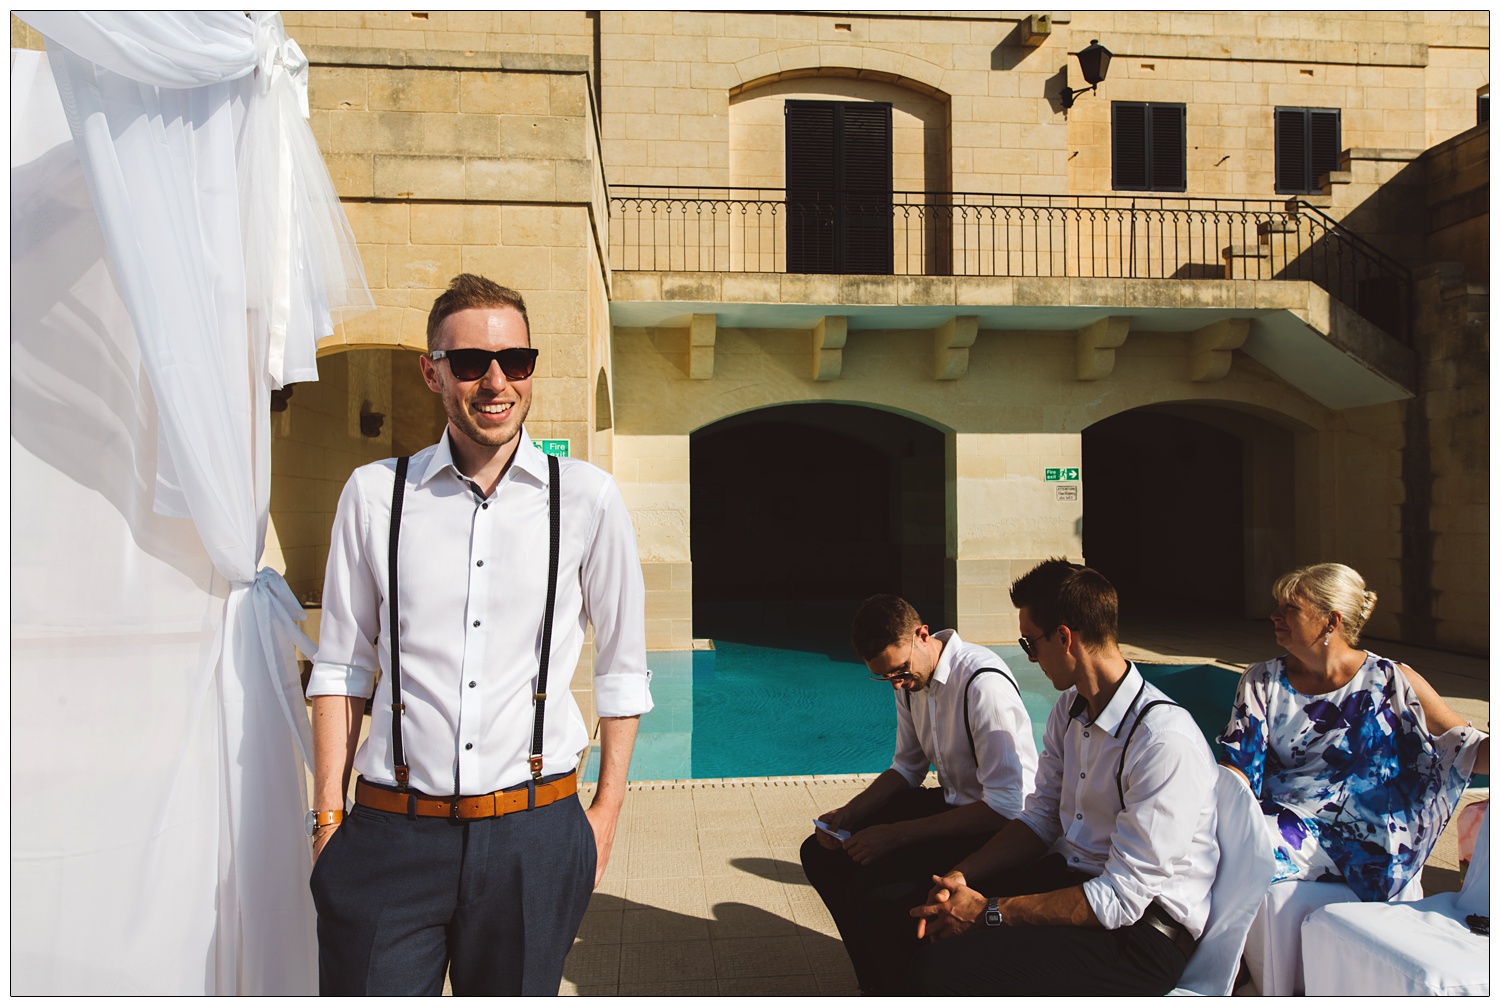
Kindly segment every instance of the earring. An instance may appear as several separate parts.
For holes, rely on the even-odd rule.
[[[1331,638],[1332,631],[1331,629],[1325,633],[1323,644],[1326,648],[1328,646]]]

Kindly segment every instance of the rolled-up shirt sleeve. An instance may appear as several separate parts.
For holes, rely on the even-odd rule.
[[[1062,757],[1064,736],[1069,719],[1064,702],[1060,700],[1051,711],[1044,729],[1043,750],[1039,756],[1035,788],[1027,797],[1019,818],[1037,837],[1049,845],[1062,836],[1062,829],[1059,816],[1062,778]]]
[[[310,697],[326,695],[368,698],[373,695],[379,661],[376,642],[381,631],[380,610],[384,593],[370,564],[364,542],[368,529],[369,516],[359,484],[360,472],[356,471],[345,484],[334,518],[323,594],[317,657],[312,669],[306,694]]]
[[[584,610],[593,627],[597,656],[594,668],[595,705],[599,717],[629,717],[647,713],[654,707],[649,688],[650,673],[646,663],[644,606],[645,592],[637,544],[629,514],[615,480],[606,477],[600,489],[595,522],[581,570]]]
[[[1112,930],[1135,923],[1190,853],[1202,809],[1215,803],[1216,769],[1201,749],[1202,740],[1171,729],[1155,732],[1146,744],[1137,743],[1127,754],[1123,776],[1126,781],[1124,810],[1117,816],[1103,873],[1083,885],[1085,896],[1102,926]]]
[[[931,766],[930,759],[923,749],[916,731],[909,703],[909,695],[893,689],[893,698],[895,702],[897,715],[897,730],[895,754],[891,768],[904,778],[910,787],[917,787],[922,784]]]

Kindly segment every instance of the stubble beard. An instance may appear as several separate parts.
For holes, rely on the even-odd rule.
[[[475,443],[490,447],[501,447],[509,443],[518,436],[529,411],[530,401],[528,397],[514,403],[504,423],[499,426],[486,428],[478,426],[474,418],[479,399],[471,398],[463,402],[455,403],[455,408],[448,409],[450,422],[463,434]]]

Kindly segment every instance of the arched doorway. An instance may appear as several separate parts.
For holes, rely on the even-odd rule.
[[[1180,403],[1139,408],[1101,420],[1083,431],[1084,514],[1083,543],[1086,561],[1106,575],[1120,592],[1122,623],[1138,616],[1153,620],[1201,617],[1258,617],[1267,614],[1269,585],[1295,561],[1294,431],[1249,412],[1223,406]]]
[[[946,624],[943,602],[945,492],[943,433],[916,421],[868,407],[830,404],[777,406],[731,417],[695,432],[690,442],[694,636],[778,646],[833,647],[846,652],[849,621],[860,600],[874,593],[897,593],[908,599],[934,628]]]

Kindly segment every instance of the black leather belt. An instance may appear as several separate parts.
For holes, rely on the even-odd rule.
[[[1186,958],[1190,959],[1197,943],[1185,926],[1168,915],[1156,902],[1152,902],[1147,908],[1142,917],[1143,921],[1171,940],[1175,946]]]

